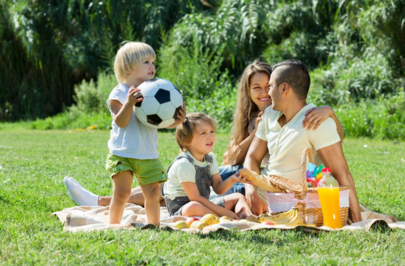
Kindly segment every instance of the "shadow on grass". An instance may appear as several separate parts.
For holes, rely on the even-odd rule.
[[[372,232],[386,233],[390,233],[392,230],[387,224],[385,221],[376,221],[371,227],[369,231]]]

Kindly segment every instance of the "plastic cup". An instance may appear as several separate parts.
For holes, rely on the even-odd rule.
[[[304,224],[307,226],[316,227],[318,216],[319,215],[313,214],[305,214],[304,217]]]

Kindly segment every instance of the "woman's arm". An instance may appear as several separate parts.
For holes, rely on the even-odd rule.
[[[257,127],[259,122],[262,120],[261,116],[263,115],[264,111],[259,112],[259,113],[255,122],[255,128],[251,134],[240,143],[239,144],[235,143],[233,143],[228,152],[228,156],[224,162],[225,165],[242,165],[244,162],[248,151],[253,139],[254,139],[256,132]]]
[[[211,210],[212,210],[213,214],[214,214],[220,217],[223,216],[227,216],[233,219],[239,219],[239,217],[233,212],[215,204],[207,199],[201,196],[198,190],[197,185],[193,182],[181,182],[182,186],[187,195],[191,202],[192,201],[198,202],[207,208]]]
[[[316,130],[328,117],[332,118],[335,122],[337,127],[337,131],[340,137],[342,143],[343,141],[344,135],[342,127],[340,122],[333,109],[329,106],[321,106],[323,107],[319,107],[313,108],[307,111],[305,115],[306,116],[302,123],[304,128],[307,127],[307,130],[312,130],[310,129]]]
[[[253,139],[256,131],[253,131],[248,137],[239,144],[233,143],[230,148],[228,152],[228,156],[224,162],[225,165],[239,165],[243,164],[248,150]]]

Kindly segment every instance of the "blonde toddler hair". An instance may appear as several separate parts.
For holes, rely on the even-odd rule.
[[[195,132],[195,128],[198,123],[204,122],[209,124],[215,131],[216,129],[217,124],[214,119],[207,115],[202,113],[189,113],[191,114],[187,114],[186,118],[183,123],[181,123],[178,127],[177,125],[176,134],[176,141],[179,146],[181,151],[185,153],[188,149],[188,147],[192,140]]]
[[[144,60],[149,58],[155,60],[156,56],[155,52],[151,46],[145,43],[139,42],[128,42],[119,49],[115,58],[114,65],[114,72],[116,77],[119,82],[122,82],[127,79],[131,72],[139,66],[142,62]]]

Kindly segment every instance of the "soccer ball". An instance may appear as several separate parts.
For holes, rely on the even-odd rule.
[[[135,104],[134,111],[137,118],[144,124],[150,127],[157,128],[165,128],[173,124],[177,115],[183,104],[183,100],[182,95],[175,85],[169,81],[164,79],[152,79],[144,82],[138,87],[141,91],[143,100]]]

